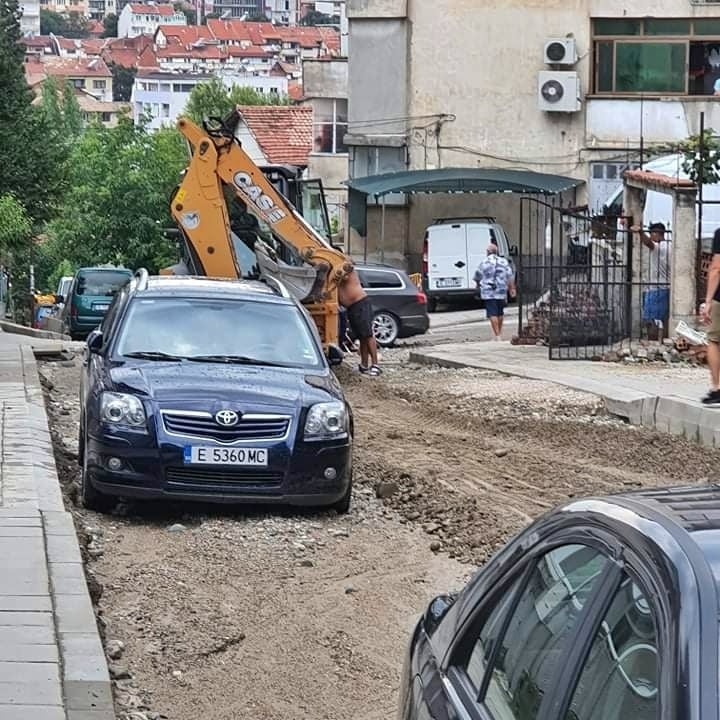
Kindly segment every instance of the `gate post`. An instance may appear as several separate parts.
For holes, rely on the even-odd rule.
[[[673,228],[670,305],[670,333],[680,321],[689,321],[695,316],[697,297],[696,282],[697,242],[695,237],[696,219],[696,199],[697,189],[693,187],[673,188]]]
[[[636,241],[634,235],[629,228],[634,225],[644,226],[643,212],[645,191],[641,188],[631,185],[626,182],[624,187],[623,208],[623,213],[628,219],[629,225],[623,233],[623,240],[625,244],[624,261],[628,264],[627,275],[630,282],[627,289],[628,297],[628,315],[626,322],[629,338],[640,336],[641,323],[642,293],[641,281],[642,275],[642,251],[635,252],[632,243]]]

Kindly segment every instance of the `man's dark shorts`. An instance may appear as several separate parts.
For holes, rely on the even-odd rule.
[[[361,340],[368,339],[373,337],[373,308],[369,297],[366,297],[347,308],[347,318],[350,326],[355,336]]]
[[[505,301],[501,299],[485,299],[484,301],[486,312],[488,318],[495,317],[503,317],[504,313]]]

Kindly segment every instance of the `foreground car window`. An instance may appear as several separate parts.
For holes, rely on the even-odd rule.
[[[638,585],[626,576],[599,628],[572,699],[566,720],[654,720],[658,713],[658,656],[656,632],[651,607]]]
[[[513,613],[505,635],[498,650],[485,698],[486,706],[497,720],[535,720],[543,695],[567,652],[581,611],[607,564],[607,559],[592,548],[578,545],[557,548],[541,558],[535,567]]]
[[[244,300],[159,297],[134,299],[124,320],[116,351],[119,355],[126,356],[133,353],[157,353],[184,358],[205,357],[220,362],[224,360],[231,362],[253,361],[262,364],[307,368],[321,367],[321,359],[306,322],[295,306]]]

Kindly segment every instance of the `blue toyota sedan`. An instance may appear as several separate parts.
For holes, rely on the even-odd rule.
[[[232,503],[278,503],[330,507],[344,513],[349,509],[352,483],[352,412],[323,353],[317,332],[308,312],[277,283],[229,281],[189,277],[150,277],[142,270],[117,295],[100,328],[88,338],[81,392],[80,440],[81,496],[85,506],[102,511],[113,506],[117,498],[170,498]]]

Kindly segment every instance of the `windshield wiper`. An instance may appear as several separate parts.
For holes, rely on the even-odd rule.
[[[191,361],[215,363],[238,364],[263,366],[282,367],[288,367],[283,364],[240,355],[229,355],[217,354],[215,355],[201,355],[189,356],[184,359]]]
[[[133,352],[125,353],[124,357],[129,358],[134,358],[152,360],[170,360],[181,361],[187,359],[186,357],[166,353],[158,351],[137,351]]]

